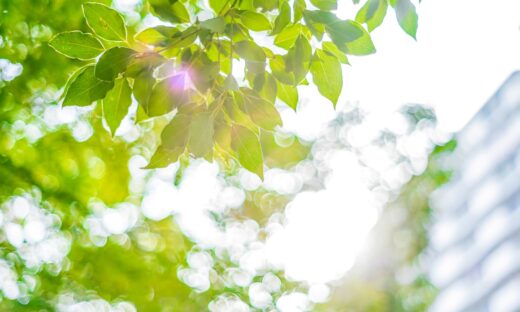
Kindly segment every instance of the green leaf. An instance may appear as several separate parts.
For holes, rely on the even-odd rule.
[[[215,124],[215,132],[214,136],[215,140],[215,144],[219,146],[221,148],[227,151],[231,151],[231,126],[226,122],[222,120],[218,123],[218,119]]]
[[[168,42],[168,46],[176,48],[179,48],[191,46],[193,43],[197,38],[197,28],[193,27],[190,27],[185,30],[181,32],[175,33],[175,34],[171,36],[171,40]]]
[[[269,30],[271,29],[271,25],[269,21],[265,16],[265,15],[260,13],[249,11],[245,11],[240,14],[240,19],[243,25],[247,28],[254,31],[262,31]]]
[[[281,32],[291,21],[291,9],[288,3],[284,1],[281,5],[278,16],[276,18],[274,23],[274,27],[270,35],[275,35]]]
[[[294,22],[296,22],[300,21],[303,16],[303,12],[306,10],[306,4],[305,0],[294,0],[294,7],[293,5],[294,11]]]
[[[174,109],[187,103],[190,97],[190,92],[185,87],[185,74],[179,74],[165,79],[157,83],[153,88],[148,101],[143,107],[148,116],[153,117],[163,115],[170,112]]]
[[[157,26],[152,28],[148,28],[135,35],[135,39],[141,42],[146,44],[153,45],[164,46],[168,41],[171,38],[176,34],[180,32],[177,28],[173,27],[163,26]]]
[[[205,157],[209,154],[213,154],[212,153],[214,138],[214,119],[211,112],[201,112],[203,113],[198,113],[191,116],[190,133],[189,143],[188,144],[190,153],[192,153],[196,157]]]
[[[95,73],[97,78],[108,81],[114,80],[121,73],[125,72],[127,67],[131,60],[136,54],[136,51],[128,48],[122,47],[114,47],[105,52],[99,59],[97,64]]]
[[[155,80],[151,72],[145,71],[134,78],[133,89],[133,93],[137,101],[142,108],[149,106],[149,102],[155,82]]]
[[[104,48],[100,41],[92,35],[78,31],[72,31],[60,33],[53,37],[49,42],[50,46],[59,53],[71,58],[75,58],[83,60],[91,59],[97,57],[100,53],[104,51]]]
[[[84,67],[75,71],[68,79],[65,85],[63,92],[60,96],[58,100],[60,100],[60,101],[65,97],[70,86],[74,81],[77,77],[77,76],[83,72],[85,68]]]
[[[416,40],[416,35],[418,24],[418,18],[414,4],[409,0],[397,0],[395,4],[395,9],[398,22],[402,29],[408,34]]]
[[[223,18],[219,16],[219,17],[214,18],[200,22],[200,27],[206,29],[207,29],[213,32],[220,33],[224,32],[226,24]]]
[[[273,130],[277,126],[281,126],[282,122],[281,118],[277,110],[272,103],[262,97],[254,90],[246,88],[241,88],[239,92],[236,93],[236,99],[239,106],[251,119],[257,125],[267,130]]]
[[[260,96],[266,99],[272,103],[274,103],[276,98],[277,92],[277,86],[276,79],[270,74],[266,72],[257,75],[256,76],[253,82],[254,90],[257,91]]]
[[[254,5],[254,1],[252,0],[240,0],[237,8],[243,10],[256,10],[255,6]]]
[[[206,53],[201,51],[192,57],[190,65],[189,64],[190,69],[189,73],[190,75],[191,81],[200,92],[205,92],[213,86],[215,78],[218,76],[220,68],[218,62],[214,62],[208,57]]]
[[[263,158],[262,149],[257,135],[250,130],[240,125],[234,124],[231,130],[231,146],[237,156],[239,163],[246,169],[258,175],[263,180]]]
[[[186,23],[190,22],[190,17],[189,13],[183,3],[179,1],[159,0],[149,0],[150,6],[154,14],[160,18],[164,20],[175,24],[178,23]]]
[[[87,106],[91,104],[95,101],[104,98],[108,91],[114,87],[114,83],[101,80],[95,77],[95,69],[94,65],[88,65],[81,70],[81,71],[70,84],[68,88],[63,102],[63,106]]]
[[[166,167],[171,164],[176,162],[181,154],[184,152],[185,148],[183,147],[177,147],[172,149],[168,149],[161,145],[157,149],[144,169],[149,169],[162,168]]]
[[[238,42],[243,40],[247,40],[251,39],[251,38],[248,31],[245,27],[238,23],[231,23],[226,25],[226,29],[225,31],[226,35],[230,38],[232,42]]]
[[[363,36],[363,29],[355,24],[355,22],[348,20],[342,21],[342,20],[334,23],[326,24],[326,30],[329,35],[331,39],[338,47],[342,47],[347,43],[355,41]]]
[[[337,58],[320,49],[316,49],[310,68],[314,83],[318,88],[319,92],[333,103],[334,107],[336,106],[343,85],[341,65]]]
[[[281,83],[277,82],[277,90],[278,90],[277,94],[278,98],[284,102],[295,111],[296,111],[297,106],[298,102],[298,92],[296,87],[294,86]]]
[[[271,59],[269,64],[271,69],[272,74],[274,75],[276,79],[285,84],[293,85],[295,84],[295,80],[294,75],[292,72],[288,72],[286,69],[286,63],[285,59],[281,56],[279,55],[275,55],[275,57]]]
[[[337,0],[310,0],[311,3],[316,7],[322,10],[328,11],[337,9]]]
[[[270,11],[276,9],[278,6],[278,0],[253,0],[253,4],[255,8],[261,8],[266,11]]]
[[[103,100],[103,114],[106,121],[111,131],[112,136],[114,136],[118,127],[123,119],[127,114],[130,106],[132,102],[131,97],[132,92],[126,78],[121,78],[116,80],[113,89],[108,92],[106,96]]]
[[[345,64],[349,64],[348,59],[344,52],[340,51],[336,45],[334,43],[330,42],[323,42],[322,45],[323,50],[335,56],[341,63]]]
[[[337,17],[334,13],[330,12],[315,10],[305,10],[303,13],[306,23],[311,22],[309,23],[316,24],[331,25],[342,22],[342,20]]]
[[[285,57],[286,69],[288,72],[292,72],[294,74],[295,82],[294,80],[295,85],[299,84],[305,77],[309,69],[310,62],[312,57],[312,49],[309,42],[305,36],[300,35],[296,41],[293,47],[290,49]]]
[[[228,75],[224,81],[224,83],[223,85],[226,90],[235,91],[239,89],[238,83],[237,82],[233,75]]]
[[[128,64],[125,72],[125,76],[134,78],[140,74],[145,71],[153,72],[155,68],[163,64],[168,61],[164,57],[157,53],[151,52],[147,52],[143,53],[140,53],[131,58]]]
[[[246,40],[238,42],[234,45],[234,50],[239,56],[247,61],[264,62],[266,57],[265,53],[262,48],[252,41]]]
[[[184,114],[176,114],[174,117],[163,130],[161,134],[161,143],[164,148],[171,150],[178,148],[184,149],[188,142],[190,134],[190,130],[191,116]]]
[[[103,4],[91,2],[83,3],[83,13],[88,25],[97,35],[106,40],[117,41],[126,41],[127,31],[122,16],[116,11]]]
[[[357,22],[349,20],[346,20],[326,25],[326,29],[335,45],[342,51],[348,54],[355,55],[367,55],[375,52],[375,48],[369,33]]]
[[[388,4],[387,0],[368,0],[362,8],[358,12],[356,16],[356,21],[362,24],[365,23],[367,24],[368,30],[370,32],[380,26],[384,19],[387,11]]]
[[[275,37],[274,44],[284,49],[288,50],[293,47],[298,37],[303,34],[305,37],[309,38],[310,33],[308,29],[299,24],[295,24],[289,26],[285,28]]]
[[[228,2],[225,0],[209,0],[209,5],[212,10],[216,13],[218,14],[223,10],[224,6],[227,6],[228,8]]]
[[[229,8],[229,1],[225,0],[209,0],[209,5],[211,9],[213,9],[214,12],[218,14],[222,11],[223,11],[224,7]]]

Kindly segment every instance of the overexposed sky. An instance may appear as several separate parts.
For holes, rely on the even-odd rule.
[[[440,122],[441,128],[446,131],[455,131],[461,128],[480,108],[512,72],[520,68],[520,0],[423,0],[418,7],[419,23],[417,42],[400,30],[393,11],[388,14],[383,24],[371,34],[378,52],[368,57],[350,57],[352,66],[344,68],[344,90],[341,103],[347,101],[359,101],[364,108],[371,110],[389,110],[406,103],[420,103],[435,106]],[[352,18],[355,13],[350,1],[342,0],[339,15]]]

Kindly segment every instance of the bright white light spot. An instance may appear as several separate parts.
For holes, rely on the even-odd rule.
[[[276,303],[276,307],[282,312],[299,312],[306,311],[309,305],[309,301],[306,295],[302,293],[298,292],[293,293],[285,294],[278,299]]]
[[[256,175],[244,169],[241,169],[238,174],[239,180],[241,185],[245,190],[250,191],[256,190],[260,186],[262,182],[260,178]]]
[[[79,142],[83,142],[87,140],[92,136],[93,132],[93,130],[89,123],[85,121],[80,120],[73,126],[72,133],[73,137]]]
[[[274,274],[269,272],[270,273],[265,274],[262,280],[263,285],[265,286],[268,291],[273,292],[277,292],[280,290],[281,286],[281,282],[279,278],[275,275]]]
[[[17,197],[13,200],[12,205],[10,210],[11,210],[15,218],[22,219],[23,219],[28,215],[30,208],[32,204],[31,203],[27,198],[23,197]]]
[[[308,295],[310,300],[315,303],[321,303],[326,302],[329,297],[330,293],[330,289],[327,285],[323,284],[315,284],[310,287],[308,291]]]
[[[177,190],[174,188],[172,182],[168,183],[158,179],[152,181],[149,188],[149,192],[145,196],[142,203],[142,210],[144,215],[148,218],[155,220],[161,220],[165,218],[171,214],[173,210],[173,206],[177,196],[178,197]]]
[[[253,306],[260,309],[268,307],[272,302],[272,297],[268,291],[266,289],[261,283],[254,283],[250,285],[248,292],[250,301]]]
[[[211,302],[208,307],[211,312],[249,312],[250,310],[249,306],[238,298],[233,296],[221,296],[216,300]]]
[[[140,0],[114,0],[113,3],[114,7],[119,10],[123,12],[130,12],[134,11],[136,6],[142,1]]]
[[[17,77],[21,74],[23,70],[23,66],[20,64],[16,63],[12,63],[5,59],[0,59],[0,80],[7,81],[11,81]]]
[[[7,239],[12,246],[18,247],[22,246],[23,242],[23,232],[22,228],[19,224],[15,223],[8,223],[5,227],[5,232]]]
[[[28,243],[36,243],[44,239],[46,231],[45,225],[42,222],[38,221],[30,221],[25,224],[23,229],[25,238]]]
[[[5,296],[6,297],[9,299],[13,300],[18,298],[20,294],[20,290],[15,281],[10,280],[5,282],[4,283],[2,289]]]
[[[358,164],[355,157],[349,152],[344,151],[331,154],[329,163],[332,173],[326,179],[325,190],[317,192],[301,192],[288,205],[285,212],[286,222],[280,230],[274,232],[267,240],[267,246],[268,258],[273,265],[283,267],[288,277],[292,279],[317,283],[324,283],[341,278],[352,266],[367,234],[377,219],[377,208],[373,195],[367,187],[360,183],[361,168]]]

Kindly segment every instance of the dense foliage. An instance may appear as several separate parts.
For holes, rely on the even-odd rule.
[[[346,54],[365,55],[376,52],[369,33],[382,23],[388,7],[387,0],[369,0],[360,8],[355,21],[339,19],[334,12],[337,8],[336,0],[290,1],[284,0],[210,0],[208,9],[196,1],[149,0],[150,12],[169,24],[145,29],[136,34],[128,33],[123,17],[116,11],[100,3],[87,3],[82,6],[85,19],[91,34],[75,30],[57,34],[48,44],[57,51],[68,57],[87,61],[99,58],[79,69],[71,76],[63,94],[63,106],[87,106],[95,101],[102,102],[103,116],[113,135],[130,108],[132,93],[139,103],[137,120],[165,115],[175,110],[176,114],[162,132],[160,145],[147,166],[151,168],[165,167],[185,154],[210,160],[215,157],[225,161],[236,159],[245,168],[263,178],[263,155],[259,137],[260,131],[271,131],[283,123],[274,105],[277,98],[296,110],[298,99],[298,85],[308,84],[307,76],[309,72],[320,93],[335,105],[343,85],[341,64],[349,64]],[[417,26],[417,17],[414,6],[409,0],[388,1],[395,8],[399,23],[406,32],[415,37]],[[246,62],[242,73],[233,67],[237,61]],[[258,42],[268,40],[275,44],[263,47]],[[361,25],[366,23],[368,31]]]

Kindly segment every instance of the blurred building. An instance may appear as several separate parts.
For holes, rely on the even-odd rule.
[[[432,202],[436,212],[436,224],[433,229],[431,239],[433,254],[433,260],[429,269],[432,280],[440,289],[440,293],[431,310],[444,312],[455,311],[488,311],[492,312],[511,311],[520,311],[520,72],[514,72],[468,125],[457,135],[458,147],[456,151],[448,161],[455,171],[452,181],[433,195]]]

